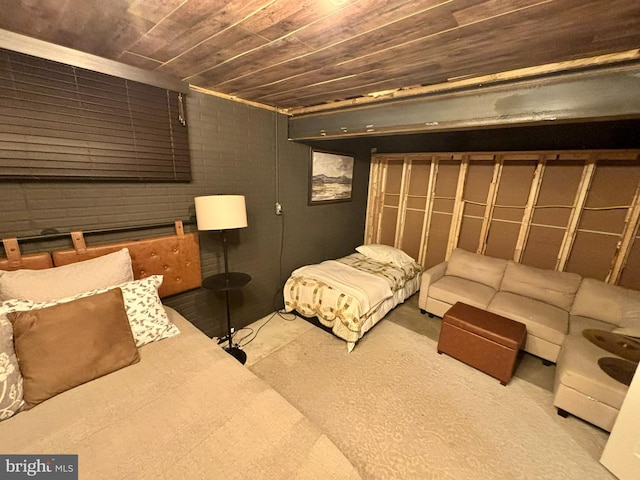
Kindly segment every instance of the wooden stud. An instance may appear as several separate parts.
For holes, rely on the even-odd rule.
[[[396,226],[396,232],[394,242],[394,246],[397,248],[401,248],[404,234],[404,229],[406,214],[407,199],[408,183],[411,171],[411,164],[405,155],[403,162],[402,176],[398,209],[398,216]]]
[[[393,228],[394,247],[396,244],[398,234],[401,206],[402,193],[404,188],[404,156],[396,155],[390,155],[385,158],[383,174],[381,182],[383,189],[381,193],[381,200],[380,216],[376,240],[375,243],[381,243],[383,222],[382,221],[385,206],[391,209],[397,209],[397,215],[396,222]],[[400,179],[400,183],[398,193],[388,193],[384,191],[384,187],[386,186],[390,168],[398,164],[400,162],[402,162],[402,171]],[[386,204],[387,196],[392,197],[398,197],[398,206]]]
[[[495,161],[492,180],[487,194],[487,198],[483,221],[478,246],[477,253],[484,254],[486,250],[490,226],[492,219],[499,185],[503,169],[504,164],[501,156],[496,156]]]
[[[448,259],[458,243],[464,209],[464,191],[469,164],[468,155],[464,155],[460,165],[460,167],[453,210],[448,242],[447,244],[446,257]]]
[[[522,220],[521,225],[514,252],[513,260],[518,263],[521,261],[525,246],[530,232],[531,222],[541,187],[543,175],[546,164],[546,160],[542,158],[539,159],[534,173],[526,206],[525,207]]]
[[[430,174],[428,182],[427,197],[425,214],[423,224],[423,237],[421,241],[420,253],[418,261],[421,265],[425,264],[427,255],[428,243],[430,234],[431,222],[435,197],[436,182],[438,174],[439,161],[434,156],[431,161]]]
[[[560,247],[556,264],[556,270],[560,271],[564,271],[576,236],[578,227],[595,171],[596,161],[592,156],[585,164],[579,185],[576,197],[565,233]]]
[[[388,169],[388,158],[385,158],[381,166],[380,179],[380,183],[381,191],[380,189],[379,208],[378,215],[376,221],[377,225],[374,238],[372,243],[379,243],[381,238],[382,216],[384,209],[384,202],[386,193],[384,188],[386,184],[387,173]]]
[[[617,284],[630,254],[632,246],[640,225],[640,183],[636,190],[632,204],[629,208],[625,220],[625,226],[612,263],[612,266],[607,276],[605,281],[613,284]]]
[[[374,243],[375,233],[378,227],[378,221],[380,206],[380,191],[382,187],[381,183],[379,179],[383,157],[378,155],[374,155],[371,160],[370,169],[370,174],[368,194],[364,242],[367,244]]]
[[[386,176],[386,168],[387,160],[383,157],[379,161],[377,177],[379,184],[378,189],[376,193],[375,212],[374,222],[375,228],[372,232],[372,243],[376,243],[379,241],[382,215],[384,203],[384,188]]]

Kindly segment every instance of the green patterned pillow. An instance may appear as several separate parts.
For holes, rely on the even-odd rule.
[[[173,336],[179,333],[179,329],[171,322],[167,316],[158,294],[158,288],[162,285],[163,275],[153,275],[142,279],[128,282],[112,287],[86,292],[73,296],[50,302],[32,304],[31,308],[40,309],[105,292],[114,288],[121,288],[126,311],[137,347],[165,338]]]

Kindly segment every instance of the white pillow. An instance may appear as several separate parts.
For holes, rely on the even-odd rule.
[[[133,280],[133,274],[129,252],[126,247],[119,251],[92,259],[58,267],[41,270],[32,270],[24,269],[13,271],[0,271],[0,302],[12,299],[22,299],[37,302],[47,302],[75,295],[92,290],[115,286]]]
[[[23,302],[22,306],[13,306],[13,311],[24,311],[44,308],[105,292],[114,288],[121,288],[127,315],[137,347],[165,338],[173,336],[180,333],[179,329],[171,322],[167,316],[158,294],[158,289],[161,285],[163,280],[162,275],[153,275],[143,279],[137,280],[106,288],[85,292],[69,297],[49,302],[38,303],[32,302]]]
[[[414,259],[401,250],[387,245],[377,244],[371,244],[367,245],[362,245],[356,248],[356,251],[370,258],[383,263],[392,263],[401,267],[410,264],[415,263]]]

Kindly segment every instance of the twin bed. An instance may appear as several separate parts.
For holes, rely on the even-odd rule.
[[[286,282],[283,291],[286,312],[296,311],[304,317],[317,317],[319,323],[331,330],[336,336],[346,341],[349,352],[353,350],[358,340],[391,310],[416,292],[420,286],[422,267],[402,251],[386,245],[373,244],[359,246],[354,253],[338,259],[301,267],[294,271]]]

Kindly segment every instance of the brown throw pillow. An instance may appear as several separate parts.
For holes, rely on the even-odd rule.
[[[30,408],[60,393],[139,361],[139,356],[126,313],[121,289],[114,289],[104,293],[37,310],[7,314],[13,325],[15,351],[23,378],[24,399],[26,408]]]

